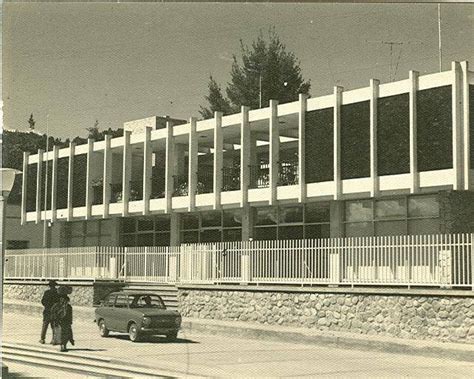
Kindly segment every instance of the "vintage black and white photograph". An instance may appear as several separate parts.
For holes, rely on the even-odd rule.
[[[2,5],[1,202],[1,279],[2,287],[1,350],[2,378],[474,378],[474,3],[464,2],[342,1],[338,2],[4,1]]]

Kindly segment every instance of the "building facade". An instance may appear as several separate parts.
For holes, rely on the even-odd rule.
[[[60,224],[62,237],[50,242],[52,246],[163,246],[197,242],[315,238],[357,236],[474,232],[474,153],[471,141],[474,128],[471,115],[474,110],[474,73],[469,71],[467,62],[453,62],[451,70],[422,76],[411,70],[407,80],[383,84],[372,78],[368,87],[348,91],[336,86],[332,94],[314,98],[301,95],[296,102],[281,104],[271,100],[268,108],[252,110],[244,106],[240,113],[224,116],[217,111],[213,119],[199,121],[193,117],[186,121],[162,117],[153,117],[125,123],[123,137],[88,142],[33,155],[24,154],[21,222],[41,223],[45,218],[55,225]],[[42,208],[47,195],[47,211]]]

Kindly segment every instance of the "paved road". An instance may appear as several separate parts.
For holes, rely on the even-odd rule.
[[[140,343],[132,343],[124,335],[114,335],[108,338],[100,338],[94,322],[75,322],[74,329],[76,346],[71,348],[72,352],[90,356],[97,355],[164,369],[197,375],[220,377],[325,377],[372,377],[397,378],[401,377],[452,378],[471,378],[474,372],[474,364],[450,360],[396,354],[338,349],[293,343],[274,342],[224,337],[216,335],[205,335],[181,333],[177,342],[168,342],[159,337]],[[6,312],[4,316],[4,341],[16,343],[37,344],[41,321],[39,317],[25,316]],[[56,377],[65,377],[62,373]],[[51,346],[52,351],[57,348]]]

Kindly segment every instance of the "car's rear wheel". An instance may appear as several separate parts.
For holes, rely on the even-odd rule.
[[[177,334],[179,333],[175,332],[173,333],[171,333],[166,335],[166,339],[169,341],[175,341],[177,338]]]
[[[109,332],[108,328],[107,328],[104,320],[102,318],[99,323],[99,329],[101,337],[107,337],[109,336]]]
[[[133,342],[137,342],[139,341],[141,336],[140,335],[136,323],[131,323],[129,326],[128,332],[130,340]]]

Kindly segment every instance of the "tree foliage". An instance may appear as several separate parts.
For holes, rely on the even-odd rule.
[[[208,86],[209,94],[205,97],[209,106],[201,106],[200,113],[203,118],[211,118],[216,110],[227,114],[238,112],[243,104],[253,109],[260,107],[260,80],[261,84],[262,107],[267,107],[271,98],[283,103],[297,100],[299,93],[309,94],[310,82],[303,79],[299,62],[294,54],[288,51],[273,28],[271,28],[266,39],[261,31],[257,39],[249,46],[245,45],[241,39],[241,62],[234,54],[231,72],[231,79],[226,88],[226,96],[223,95],[221,88],[211,75]]]

